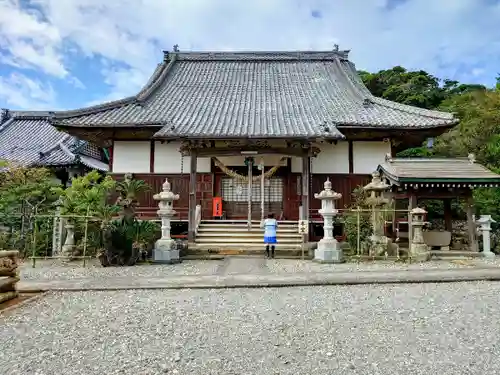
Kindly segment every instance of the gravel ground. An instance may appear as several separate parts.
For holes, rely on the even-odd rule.
[[[59,261],[45,260],[37,260],[36,267],[32,268],[30,262],[25,262],[20,268],[20,275],[23,280],[38,280],[42,281],[55,280],[66,280],[82,278],[89,278],[104,279],[122,277],[153,277],[190,275],[222,275],[245,274],[273,274],[303,272],[339,272],[362,271],[420,269],[437,269],[483,267],[487,266],[500,267],[500,256],[492,260],[482,259],[476,259],[456,261],[434,261],[417,264],[409,264],[384,261],[336,264],[320,264],[309,261],[286,259],[244,258],[234,257],[223,260],[208,260],[188,261],[175,265],[143,265],[131,267],[116,267],[104,268],[95,260],[91,261],[86,267],[82,267],[82,262],[63,263]]]
[[[383,261],[363,262],[357,263],[353,262],[333,265],[329,264],[320,264],[309,261],[301,261],[286,259],[281,259],[275,262],[269,262],[267,266],[272,273],[312,272],[340,272],[361,271],[392,270],[407,270],[443,269],[458,268],[485,267],[500,267],[500,257],[492,259],[483,259],[445,260],[409,264],[391,261]]]
[[[495,375],[500,373],[500,326],[496,317],[500,300],[500,283],[470,283],[332,287],[317,287],[269,289],[93,292],[64,293],[52,294],[0,317],[0,374],[44,375],[181,374],[197,375],[218,374],[279,374],[352,375],[356,374],[409,375],[427,374],[451,375],[468,374]]]
[[[222,261],[186,261],[180,264],[174,265],[141,265],[130,267],[113,267],[103,268],[97,260],[91,260],[84,268],[81,262],[76,262],[64,263],[60,261],[44,260],[38,260],[34,269],[30,262],[25,262],[20,268],[20,277],[24,280],[51,280],[64,279],[62,280],[91,277],[94,278],[135,277],[155,277],[181,275],[194,275],[215,274]]]

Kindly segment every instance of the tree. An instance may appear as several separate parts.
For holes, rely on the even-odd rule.
[[[52,204],[57,200],[59,184],[54,180],[51,171],[45,168],[29,168],[10,164],[6,164],[5,170],[0,173],[0,222],[7,223],[19,218],[24,206],[33,206],[38,205],[38,212],[43,213],[48,210],[53,210]]]
[[[484,90],[482,91],[469,92],[452,97],[443,103],[442,109],[455,112],[460,120],[459,124],[436,140],[435,149],[436,154],[450,157],[463,156],[473,153],[477,161],[496,173],[500,173],[500,90]],[[474,190],[474,198],[477,211],[483,214],[492,214],[496,221],[500,221],[500,192],[498,188],[490,189],[483,188]]]
[[[111,234],[114,228],[112,221],[120,211],[120,207],[109,203],[109,198],[114,191],[116,186],[116,181],[110,176],[102,177],[100,173],[96,171],[92,171],[81,177],[73,178],[71,186],[64,190],[60,190],[62,201],[61,214],[70,216],[66,219],[76,226],[77,233],[82,234],[86,222],[88,229],[87,234],[91,236],[94,232],[99,234],[93,237],[101,240],[99,244],[91,244],[96,248],[101,247],[108,248],[112,248],[111,238]]]
[[[496,170],[500,169],[500,91],[492,90],[482,90],[478,91],[469,92],[451,97],[442,104],[441,109],[455,113],[460,120],[459,124],[449,131],[436,139],[434,148],[436,154],[447,156],[466,156],[470,153],[474,153],[477,160],[482,164],[491,169]]]
[[[50,234],[51,228],[47,221],[55,209],[54,203],[58,198],[58,189],[60,185],[54,179],[50,170],[43,168],[27,168],[2,161],[3,168],[0,172],[0,224],[10,229],[2,235],[0,248],[16,248],[22,251],[27,250],[25,246],[33,240],[28,237],[35,234],[30,229],[34,227],[36,219],[39,224],[36,231],[37,243],[36,251],[45,251],[52,237]],[[33,216],[35,206],[37,217]]]
[[[138,195],[149,190],[149,186],[142,180],[137,180],[133,178],[131,174],[126,174],[123,181],[118,182],[116,185],[116,190],[119,195],[116,203],[122,208],[122,220],[127,223],[132,223],[136,216],[136,210],[138,202]]]
[[[424,71],[409,71],[399,65],[389,70],[382,70],[376,73],[370,73],[363,71],[359,72],[360,76],[364,83],[373,95],[382,98],[400,103],[428,109],[434,109],[440,106],[443,101],[455,95],[478,90],[487,90],[483,85],[471,84],[461,84],[457,81],[449,80],[441,80]]]

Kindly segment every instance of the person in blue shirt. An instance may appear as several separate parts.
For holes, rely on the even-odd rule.
[[[261,226],[264,230],[264,242],[266,245],[266,255],[269,259],[270,255],[270,249],[271,251],[271,257],[274,258],[275,252],[275,245],[277,242],[277,229],[278,225],[277,221],[274,217],[274,213],[269,213],[267,219],[262,221]]]

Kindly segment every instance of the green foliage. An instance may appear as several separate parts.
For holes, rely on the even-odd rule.
[[[133,178],[131,174],[126,174],[124,180],[117,183],[116,186],[116,190],[119,196],[116,203],[121,207],[122,211],[122,220],[128,223],[132,223],[135,218],[136,214],[136,209],[138,201],[138,196],[142,193],[149,191],[150,187],[142,180],[137,180]]]
[[[38,253],[44,251],[44,243],[51,242],[51,229],[45,219],[43,224],[37,228],[36,241],[33,242],[35,223],[33,217],[35,210],[38,215],[52,215],[54,211],[54,203],[58,197],[57,193],[59,186],[55,181],[50,170],[43,168],[27,168],[1,162],[5,169],[0,172],[0,225],[7,228],[7,232],[2,234],[0,242],[0,249],[8,248],[19,249],[24,253],[35,242]]]
[[[430,109],[439,107],[443,101],[453,96],[467,92],[478,90],[485,90],[486,88],[481,85],[467,85],[451,80],[441,80],[424,71],[407,71],[404,67],[396,66],[394,68],[380,71],[376,73],[360,72],[360,77],[373,95],[389,100],[404,104]]]
[[[110,176],[102,177],[100,173],[96,171],[92,171],[86,175],[72,179],[71,186],[64,190],[59,191],[62,199],[61,212],[62,215],[70,215],[75,217],[80,216],[88,216],[99,217],[104,214],[108,219],[118,212],[119,208],[112,205],[108,205],[107,201],[109,196],[115,189],[116,183]]]
[[[370,246],[370,237],[373,232],[373,230],[369,214],[365,211],[356,212],[357,209],[364,210],[370,209],[366,202],[368,194],[361,185],[352,191],[351,202],[350,207],[346,207],[349,209],[343,217],[344,230],[346,234],[346,240],[350,247],[352,253],[356,252],[358,245],[358,234],[359,232],[360,249],[362,253],[367,253]]]
[[[399,66],[388,70],[383,70],[376,73],[360,72],[361,77],[370,91],[376,96],[404,104],[413,105],[428,109],[437,109],[455,113],[461,122],[448,132],[436,138],[432,150],[425,146],[408,149],[397,154],[401,157],[429,157],[433,156],[456,157],[465,157],[472,152],[479,163],[496,172],[500,172],[500,75],[497,79],[496,87],[488,90],[484,85],[472,84],[464,84],[451,80],[441,80],[423,71],[409,71]],[[483,214],[492,214],[496,220],[500,220],[500,194],[498,189],[476,189],[474,195],[477,211]],[[443,217],[443,206],[440,201],[426,202],[430,217]],[[464,215],[462,205],[457,201],[452,204],[453,214],[460,216]]]
[[[13,216],[18,216],[23,205],[36,205],[40,203],[39,212],[50,209],[51,205],[58,197],[57,192],[60,185],[56,183],[50,170],[43,168],[28,168],[9,165],[6,170],[0,173],[0,212],[2,216],[0,221],[7,220]]]

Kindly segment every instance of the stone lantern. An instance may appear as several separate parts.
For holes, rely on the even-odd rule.
[[[497,222],[489,215],[481,215],[479,219],[477,220],[477,224],[479,224],[479,230],[482,234],[483,245],[483,249],[482,256],[489,258],[494,258],[495,254],[491,250],[490,234],[491,232],[491,224]]]
[[[334,217],[337,215],[338,211],[335,206],[335,201],[341,198],[342,195],[332,190],[332,185],[328,177],[324,184],[324,190],[314,195],[315,198],[321,200],[321,209],[318,211],[322,216],[324,220],[324,236],[318,243],[314,256],[314,261],[322,263],[339,263],[343,262],[343,253],[339,243],[333,236],[333,225]]]
[[[371,208],[372,213],[371,220],[372,228],[373,232],[370,239],[372,247],[370,248],[371,255],[379,255],[384,253],[387,251],[389,240],[384,233],[384,216],[381,209],[390,202],[388,198],[384,197],[384,193],[391,187],[382,180],[379,171],[372,172],[372,181],[362,188],[370,194],[366,201],[366,202]]]
[[[159,209],[157,213],[161,220],[161,238],[156,241],[154,251],[154,261],[160,263],[176,263],[180,262],[180,257],[179,250],[175,248],[175,241],[170,237],[171,225],[171,219],[177,213],[173,208],[173,202],[180,198],[178,194],[174,194],[171,190],[171,185],[167,178],[162,186],[163,191],[153,196],[154,200],[159,201],[158,205]]]
[[[423,236],[423,226],[426,224],[424,220],[425,214],[428,212],[418,206],[410,211],[412,218],[413,237],[412,237],[410,245],[410,256],[412,260],[424,261],[429,259],[429,246],[425,244]]]

